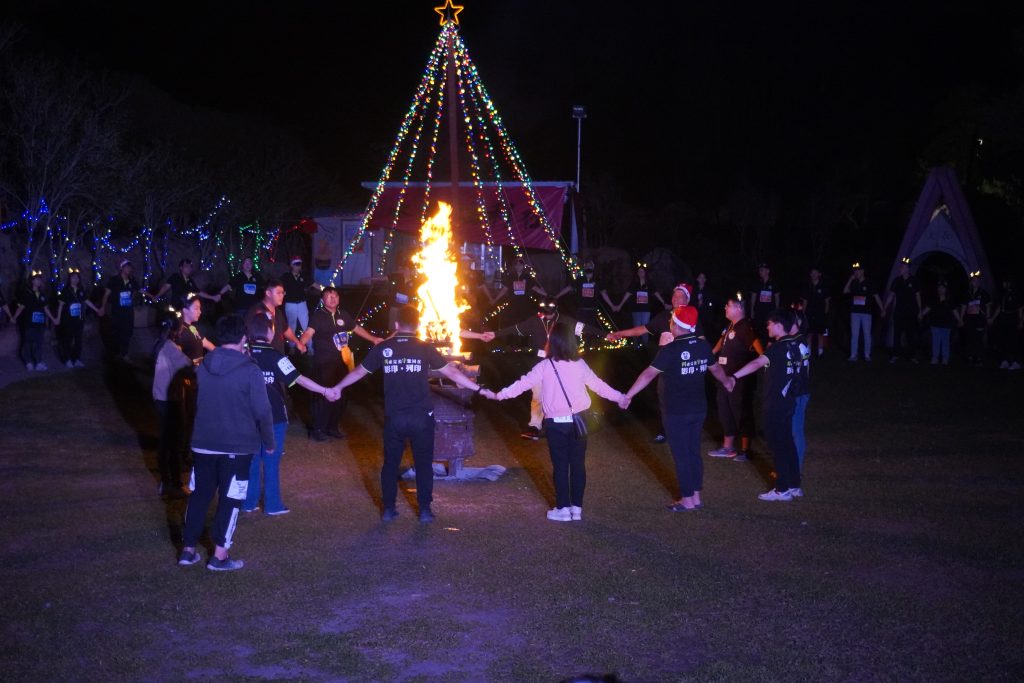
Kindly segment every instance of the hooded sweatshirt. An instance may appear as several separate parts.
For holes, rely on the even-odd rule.
[[[271,452],[274,448],[273,417],[262,373],[257,365],[249,356],[229,348],[219,347],[208,353],[198,368],[198,402],[191,448],[220,453],[247,454],[258,453],[262,447]]]

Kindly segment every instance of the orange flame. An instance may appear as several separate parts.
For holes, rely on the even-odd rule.
[[[412,257],[413,262],[426,280],[417,289],[421,319],[419,338],[451,346],[451,355],[458,355],[461,350],[459,315],[470,307],[464,302],[458,303],[456,293],[459,287],[456,274],[458,263],[451,250],[453,235],[450,222],[451,207],[443,202],[439,202],[438,212],[424,223],[421,229],[421,250]]]

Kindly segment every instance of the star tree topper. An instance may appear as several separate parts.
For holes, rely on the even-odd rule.
[[[445,4],[439,7],[435,7],[434,11],[440,15],[440,25],[444,26],[450,21],[457,25],[459,24],[458,15],[464,8],[464,6],[454,5],[451,0],[446,0]]]

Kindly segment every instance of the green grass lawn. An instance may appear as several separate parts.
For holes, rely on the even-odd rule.
[[[301,424],[291,425],[283,465],[283,491],[292,514],[274,518],[254,514],[241,517],[232,554],[247,561],[243,571],[225,574],[174,564],[183,505],[156,496],[154,425],[144,373],[106,373],[100,369],[29,379],[0,390],[0,488],[1,672],[10,681],[63,680],[558,681],[580,672],[617,673],[624,681],[939,680],[1021,680],[1024,675],[1023,467],[1022,376],[998,371],[825,362],[816,368],[809,415],[804,499],[791,503],[761,503],[768,466],[764,452],[748,465],[705,459],[704,511],[671,515],[663,507],[676,493],[669,449],[650,444],[648,424],[605,404],[610,420],[589,442],[585,521],[560,525],[544,519],[553,498],[545,443],[519,440],[522,403],[480,404],[477,412],[474,466],[501,464],[509,470],[498,482],[436,482],[434,525],[419,525],[412,509],[413,491],[400,492],[399,519],[387,526],[378,521],[381,405],[373,384],[356,389],[344,421],[350,439],[321,445],[307,440]],[[635,357],[611,354],[593,361],[622,390],[638,368]],[[489,367],[493,386],[502,379],[502,367]]]

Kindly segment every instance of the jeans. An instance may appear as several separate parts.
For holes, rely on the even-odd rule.
[[[950,348],[951,328],[933,327],[930,328],[932,345],[932,351],[931,362],[934,364],[941,362],[944,364],[948,364],[950,356]]]
[[[664,414],[663,423],[675,465],[678,483],[681,497],[689,497],[702,490],[703,470],[703,462],[700,451],[700,438],[705,415],[672,415]]]
[[[42,325],[25,325],[22,329],[22,338],[20,351],[21,359],[26,364],[31,363],[34,365],[39,364],[43,359],[43,351],[45,327]]]
[[[273,428],[276,450],[269,452],[263,449],[252,458],[250,469],[248,491],[242,507],[244,511],[252,511],[256,509],[259,503],[261,488],[261,463],[263,472],[264,498],[264,512],[269,513],[278,512],[285,509],[280,493],[280,462],[284,452],[284,444],[288,425],[287,421],[274,424]]]
[[[557,423],[549,417],[543,421],[553,470],[553,476],[556,498],[555,508],[562,508],[570,506],[582,507],[586,482],[585,457],[587,438],[576,438],[573,422]]]
[[[299,303],[285,303],[284,308],[289,327],[294,331],[297,336],[301,334],[301,331],[307,328],[309,323],[309,308],[305,302]]]
[[[634,327],[646,326],[651,317],[651,313],[649,311],[645,312],[632,312],[632,322]],[[641,344],[646,344],[649,336],[648,334],[642,334],[639,338]]]
[[[63,322],[57,329],[58,339],[62,357],[61,359],[65,362],[69,361],[75,362],[80,361],[81,357],[83,338],[84,324],[82,320],[73,318]]]
[[[802,468],[806,446],[805,430],[804,430],[806,411],[810,396],[809,394],[804,394],[795,396],[795,404],[792,422],[792,430],[799,471],[802,473]]]
[[[872,318],[870,313],[851,313],[851,349],[850,358],[854,360],[858,357],[859,338],[862,330],[864,338],[864,356],[865,360],[870,360],[871,356],[872,340],[871,327],[872,329]]]
[[[384,461],[381,472],[382,503],[385,510],[394,509],[396,504],[399,468],[405,448],[406,439],[410,442],[415,470],[417,501],[421,511],[429,508],[432,501],[434,438],[434,418],[432,413],[408,411],[399,415],[386,417],[383,432]]]
[[[193,452],[194,462],[193,474],[194,486],[186,508],[183,541],[184,547],[196,547],[205,525],[208,507],[215,494],[219,496],[210,536],[215,544],[226,549],[231,546],[240,504],[247,494],[248,480],[252,454],[209,454]]]
[[[781,492],[794,488],[800,488],[800,473],[793,436],[793,418],[794,408],[793,404],[764,409],[764,433],[767,444],[772,452],[774,465],[777,476],[775,488]]]

